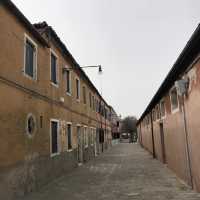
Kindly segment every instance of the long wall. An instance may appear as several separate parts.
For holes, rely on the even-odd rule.
[[[74,68],[70,56],[67,60],[55,43],[48,41],[49,47],[46,46],[39,41],[16,16],[13,12],[4,5],[0,5],[0,26],[1,27],[0,42],[1,45],[0,52],[0,137],[0,199],[11,199],[23,195],[36,189],[54,179],[68,172],[78,165],[78,157],[81,149],[82,157],[82,161],[87,161],[110,146],[112,137],[109,114],[105,115],[100,114],[94,101],[92,106],[90,106],[89,99],[89,93],[91,93],[95,100],[102,103],[105,108],[109,111],[109,107],[107,104],[91,85],[91,84],[84,75],[76,70],[70,70],[71,78],[71,94],[66,94],[66,75],[63,71],[63,67]],[[37,78],[34,80],[26,76],[24,70],[25,42],[25,38],[29,38],[37,47]],[[56,86],[50,83],[50,60],[51,50],[55,53],[58,59],[58,85]],[[57,139],[58,151],[56,155],[52,155],[52,149],[51,120],[57,120],[59,128]],[[27,135],[27,117],[32,114],[35,117],[36,129],[33,136]],[[72,148],[68,149],[67,126],[70,122],[72,130]],[[80,99],[76,100],[76,78],[80,79]],[[99,137],[99,129],[104,129],[104,141],[100,144]],[[84,102],[82,86],[86,86],[86,102]],[[77,130],[78,125],[81,129],[80,140]],[[87,135],[84,131],[86,127]]]
[[[200,110],[200,62],[199,57],[196,57],[195,60],[191,66],[188,66],[189,70],[186,71],[180,76],[189,78],[189,84],[187,93],[184,97],[184,99],[178,95],[178,109],[174,110],[172,108],[172,103],[170,90],[165,94],[155,106],[141,121],[138,125],[138,129],[140,142],[142,146],[148,150],[149,152],[153,153],[153,144],[152,135],[153,134],[155,154],[155,157],[162,162],[166,163],[168,167],[172,170],[182,179],[198,191],[200,191],[200,155],[199,151],[200,141],[200,120],[199,116]],[[164,101],[165,107],[165,112],[164,117],[161,113],[161,102]],[[153,132],[152,134],[151,114],[153,121]],[[185,110],[185,123],[184,123],[184,108]],[[159,111],[157,110],[157,106],[159,107]]]

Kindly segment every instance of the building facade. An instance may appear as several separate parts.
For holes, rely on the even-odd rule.
[[[68,172],[78,165],[91,159],[99,154],[110,146],[112,141],[110,117],[110,107],[103,98],[65,46],[56,33],[46,22],[32,25],[26,18],[10,0],[0,2],[0,42],[1,46],[0,51],[0,125],[0,199],[11,199],[17,196],[21,196],[34,190],[54,179]]]
[[[111,120],[111,124],[112,140],[113,144],[117,144],[119,143],[120,135],[120,124],[121,120],[119,116],[117,114],[115,110],[111,107],[110,108]]]
[[[169,73],[153,98],[140,118],[137,123],[140,144],[146,149],[153,154],[153,156],[168,166],[172,170],[183,180],[196,190],[200,192],[200,155],[199,151],[200,141],[200,120],[199,116],[200,110],[200,52],[200,27],[198,26],[196,30],[180,55]]]

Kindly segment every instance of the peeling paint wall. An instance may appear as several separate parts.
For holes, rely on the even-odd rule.
[[[161,143],[159,123],[163,123],[164,131],[165,148],[166,156],[166,162],[167,166],[171,169],[182,179],[187,183],[191,185],[190,167],[191,167],[193,186],[197,191],[200,191],[200,172],[199,168],[200,164],[200,155],[199,151],[200,141],[200,117],[199,119],[200,107],[200,61],[198,56],[195,62],[187,72],[183,76],[189,78],[189,83],[188,92],[184,99],[185,107],[186,127],[187,129],[185,132],[184,124],[183,101],[180,97],[179,100],[179,109],[177,113],[172,113],[171,108],[171,104],[169,94],[168,92],[163,98],[165,100],[166,114],[165,118],[153,121],[153,131],[155,143],[155,148],[156,158],[162,162],[163,162],[162,148]],[[142,144],[148,151],[152,152],[150,147],[152,143],[150,136],[152,134],[151,129],[148,129],[145,120],[139,124],[142,126],[141,131],[142,140]],[[189,158],[187,152],[187,144],[186,131],[188,131]],[[192,164],[190,166],[189,160]]]

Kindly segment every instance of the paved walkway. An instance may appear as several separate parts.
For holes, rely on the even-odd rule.
[[[192,191],[177,180],[174,174],[158,161],[153,159],[148,153],[135,144],[119,144],[100,156],[84,165],[76,169],[70,174],[60,178],[42,189],[39,193],[34,193],[24,199],[31,200],[86,200],[195,200],[200,199],[200,195]]]

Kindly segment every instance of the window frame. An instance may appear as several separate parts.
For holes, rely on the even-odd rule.
[[[38,46],[37,44],[28,34],[24,33],[24,64],[23,71],[24,76],[32,80],[37,81],[37,65],[38,65],[37,61],[38,57],[37,59],[38,55]],[[33,77],[26,73],[26,42],[29,41],[35,48],[34,58],[33,69]]]
[[[84,148],[88,148],[89,143],[88,138],[88,126],[84,126],[83,129],[84,127]]]
[[[80,101],[80,92],[81,94],[80,87],[80,80],[77,76],[75,79],[76,95],[76,99],[79,103]],[[78,91],[77,88],[77,80],[78,82]]]
[[[95,111],[95,97],[96,96],[92,95],[92,110]]]
[[[60,154],[60,145],[59,141],[60,137],[59,139],[60,126],[59,121],[58,119],[51,118],[53,119],[50,119],[50,156],[52,157],[56,156]],[[56,122],[57,124],[57,152],[56,153],[52,153],[52,122]]]
[[[66,78],[65,76],[66,80],[66,94],[70,96],[72,95],[72,88],[71,79],[72,81],[71,76],[71,70],[69,70],[66,66]],[[67,73],[69,73],[69,92],[68,89],[68,84]]]
[[[28,113],[26,120],[26,133],[29,139],[31,139],[35,136],[37,129],[37,121],[35,115],[31,114],[33,113]],[[34,131],[33,129],[32,133],[29,132],[28,127],[28,121],[30,118],[31,116],[35,124]]]
[[[58,56],[53,49],[50,49],[50,78],[51,85],[55,86],[57,89],[59,86],[59,63],[58,65],[59,62],[59,58],[58,60],[59,57]],[[51,79],[52,78],[51,76],[52,74],[51,75],[52,70],[51,66],[52,67],[51,63],[52,65],[51,60],[52,53],[56,58],[56,83],[54,83]]]
[[[87,100],[86,87],[84,84],[82,87],[83,100],[83,104],[87,105],[85,104],[87,104]]]
[[[156,120],[154,121],[160,121],[161,117],[160,108],[160,103],[156,105],[155,108],[155,113],[156,117],[155,118]]]
[[[93,146],[94,146],[95,142],[95,134],[94,136],[96,129],[97,128],[92,127],[90,129],[91,131],[91,135],[90,138],[91,139],[90,143],[91,141],[90,145]]]
[[[67,122],[66,124],[67,128],[66,126],[67,138],[67,151],[69,152],[73,151],[73,138],[72,137],[73,133],[73,129],[72,122]],[[69,138],[68,133],[69,135],[68,131],[68,127],[70,124],[71,134],[71,138],[70,136],[71,140],[71,148],[69,148],[69,141],[68,140]]]
[[[161,99],[160,104],[160,113],[161,119],[165,119],[166,117],[166,103],[164,99]],[[164,103],[164,115],[162,115],[162,103]]]
[[[90,91],[89,93],[89,105],[91,109],[92,107],[92,95]]]
[[[171,114],[172,113],[173,114],[179,111],[179,99],[177,90],[175,86],[173,87],[172,87],[169,94],[170,98]],[[175,88],[176,92],[177,96],[176,94],[177,97],[177,107],[175,108],[173,108],[172,101],[172,92]]]

